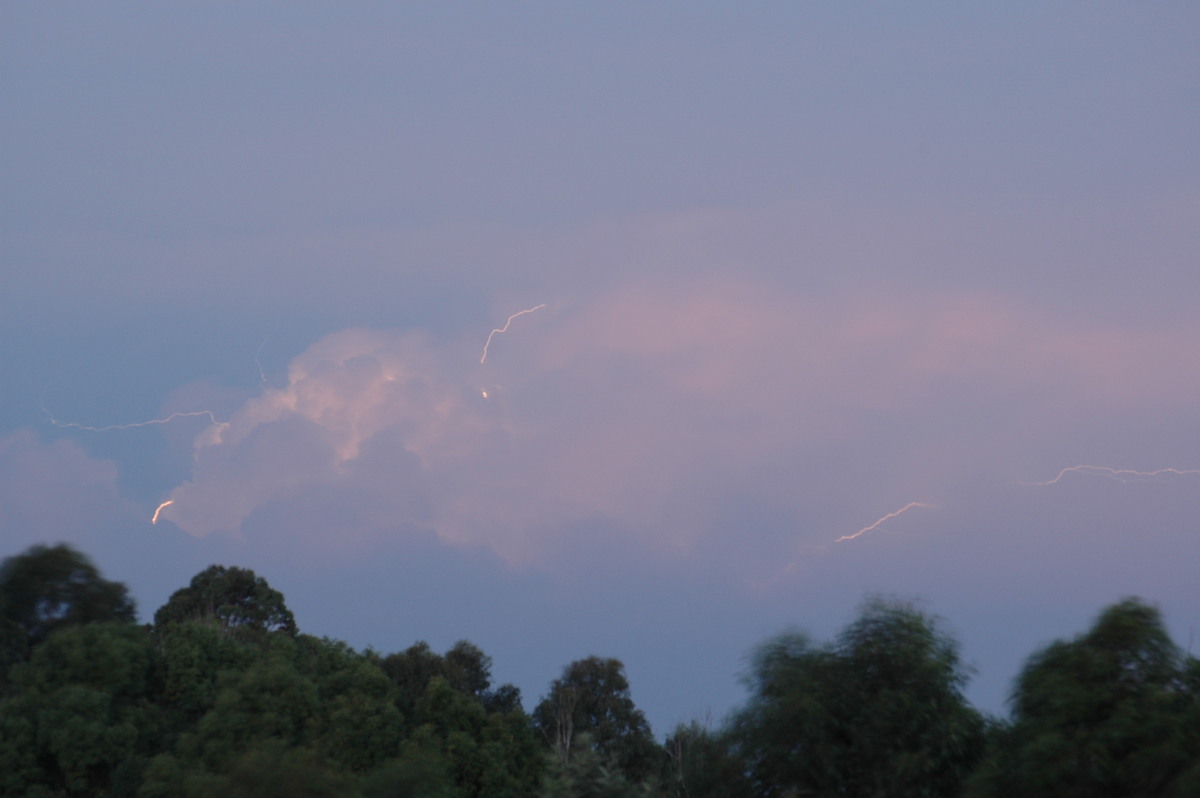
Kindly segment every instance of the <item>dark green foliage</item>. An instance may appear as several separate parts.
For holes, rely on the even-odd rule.
[[[406,742],[399,756],[383,764],[360,779],[360,788],[363,798],[396,798],[400,796],[411,796],[423,798],[460,798],[463,794],[456,786],[451,770],[451,764],[444,755],[439,744],[425,735],[418,735]]]
[[[25,660],[33,647],[50,636],[55,630],[76,625],[109,621],[132,622],[136,616],[135,605],[124,584],[103,579],[87,557],[66,544],[52,546],[36,545],[20,555],[7,558],[0,564],[0,687],[11,664]]]
[[[282,775],[289,768],[309,775],[299,795],[343,795],[346,782],[335,763],[331,763],[312,744],[312,731],[321,708],[315,683],[297,671],[285,652],[251,649],[259,654],[244,670],[224,670],[218,675],[215,700],[211,708],[181,735],[171,751],[155,758],[148,767],[141,795],[251,795],[264,788],[273,773],[285,784],[300,784]],[[288,792],[263,792],[274,796]]]
[[[769,798],[827,796],[975,796],[1200,796],[1200,661],[1181,653],[1167,635],[1157,611],[1134,599],[1109,607],[1084,636],[1054,644],[1032,656],[1014,687],[1011,721],[987,721],[965,703],[956,647],[931,618],[908,605],[875,600],[831,644],[817,645],[795,633],[768,640],[754,653],[747,706],[717,731],[696,723],[678,727],[660,747],[632,699],[622,663],[594,656],[568,665],[530,717],[513,685],[492,688],[491,658],[466,640],[437,655],[425,642],[386,656],[298,633],[282,596],[249,570],[214,566],[200,573],[156,614],[154,627],[137,627],[124,585],[104,580],[84,556],[65,546],[41,546],[0,564],[0,621],[3,625],[4,680],[0,692],[0,795],[43,797],[421,796],[432,798]]]
[[[402,652],[390,654],[381,660],[380,667],[396,687],[398,695],[397,699],[402,712],[409,716],[431,679],[437,676],[444,676],[445,666],[443,659],[431,649],[427,642],[420,641]]]
[[[313,749],[302,746],[290,746],[277,738],[257,743],[239,755],[218,782],[220,789],[208,793],[223,798],[342,798],[350,789],[351,780],[333,769]]]
[[[297,640],[297,660],[300,670],[314,682],[318,692],[319,711],[312,723],[313,738],[318,749],[343,770],[358,774],[367,772],[397,754],[404,727],[403,717],[395,704],[395,688],[372,657],[357,653],[342,642],[301,636]]]
[[[235,754],[221,771],[212,771],[186,766],[172,756],[159,756],[149,766],[139,794],[139,798],[293,798],[341,798],[355,795],[351,779],[333,769],[311,748],[289,745],[279,740],[259,740]]]
[[[568,760],[555,755],[552,759],[552,765],[544,781],[541,794],[542,798],[649,798],[658,795],[653,784],[633,782],[605,756],[599,752],[589,734],[584,732],[577,736],[574,753]]]
[[[215,697],[170,753],[154,759],[147,771],[143,795],[199,795],[257,789],[249,779],[253,765],[271,769],[298,762],[314,773],[312,785],[333,784],[345,795],[360,787],[364,793],[511,797],[531,795],[541,778],[541,758],[528,719],[517,705],[511,712],[488,711],[483,698],[489,698],[488,658],[470,643],[458,643],[444,659],[422,645],[382,660],[372,653],[360,654],[341,642],[307,636],[271,636],[265,645],[247,645],[225,636],[213,625],[193,622],[166,627],[164,643],[182,665],[163,669],[169,676],[196,662],[192,644],[201,640],[218,652],[234,653],[230,666],[211,679],[210,659],[191,669],[205,687],[173,691],[196,707],[205,706],[205,696],[215,691]],[[388,662],[411,690],[419,679],[427,679],[418,696],[401,701],[401,690],[380,666]],[[451,685],[447,671],[469,692]],[[399,709],[400,702],[409,708],[407,718]]]
[[[153,668],[153,646],[145,628],[119,623],[107,623],[61,630],[34,650],[30,662],[19,667],[14,675],[15,683],[26,690],[48,692],[64,686],[84,686],[106,692],[117,700],[132,701],[146,695],[149,691]]]
[[[486,766],[481,774],[479,796],[529,796],[541,781],[544,770],[544,754],[538,743],[530,718],[517,704],[516,708],[506,711],[491,710],[481,736],[481,752]]]
[[[534,710],[533,719],[546,744],[566,763],[580,748],[597,752],[607,768],[616,768],[631,782],[641,782],[657,770],[659,751],[643,714],[634,706],[622,662],[594,656],[568,664],[560,678],[553,682],[549,693]]]
[[[504,684],[491,691],[491,658],[469,641],[460,640],[443,656],[434,652],[426,642],[420,641],[402,652],[388,655],[380,660],[379,666],[397,688],[397,702],[403,713],[410,716],[417,701],[433,678],[439,677],[447,681],[452,688],[477,700],[488,713],[497,712],[507,714],[520,708],[520,690],[511,684]]]
[[[817,647],[800,635],[785,635],[768,642],[756,652],[750,682],[754,697],[736,720],[734,732],[754,780],[756,794],[767,796],[798,794],[862,796],[957,796],[964,780],[982,754],[984,719],[966,704],[960,690],[967,677],[959,665],[955,643],[937,630],[935,621],[909,606],[875,599],[867,604],[858,620],[845,629],[833,644]]]
[[[541,778],[541,756],[527,716],[521,711],[505,714],[487,712],[479,701],[455,689],[443,677],[434,677],[414,707],[413,722],[418,725],[413,738],[424,740],[424,747],[439,751],[449,764],[454,781],[461,795],[484,798],[517,798],[531,794]]]
[[[226,674],[213,709],[200,719],[194,734],[183,747],[184,751],[214,767],[223,766],[242,750],[257,741],[276,740],[291,745],[305,744],[309,721],[317,714],[318,698],[316,686],[282,658],[271,657],[255,663],[242,674]]]
[[[745,764],[734,750],[734,738],[728,733],[711,731],[697,722],[681,725],[666,739],[663,747],[665,754],[661,780],[664,794],[676,798],[749,798],[752,794]]]
[[[490,713],[510,714],[522,712],[521,694],[519,688],[509,684],[504,684],[482,697],[482,702],[486,711]]]
[[[29,662],[15,667],[12,680],[16,695],[0,705],[0,794],[22,795],[40,788],[65,796],[133,795],[146,759],[151,755],[164,726],[159,708],[151,702],[153,649],[146,631],[127,624],[111,623],[65,628],[53,634],[34,650]]]
[[[176,725],[191,725],[215,705],[219,673],[244,670],[254,658],[254,653],[230,638],[221,634],[214,626],[197,622],[175,624],[159,637],[158,676],[161,699],[174,718]]]
[[[492,660],[475,645],[465,640],[459,640],[444,656],[444,674],[451,687],[470,696],[481,698],[486,695],[491,683],[491,674]]]
[[[1183,656],[1167,635],[1157,610],[1131,598],[1106,609],[1089,632],[1072,641],[1058,641],[1032,656],[1017,681],[1012,700],[1014,715],[1012,724],[996,736],[989,761],[973,781],[973,796],[1023,795],[1028,796],[1195,796],[1200,791],[1200,664]]]
[[[213,565],[195,576],[188,587],[176,591],[165,605],[156,612],[154,622],[157,628],[164,629],[172,625],[193,621],[213,623],[226,632],[244,636],[277,631],[295,635],[296,625],[292,614],[285,604],[282,594],[270,587],[266,581],[248,569]]]

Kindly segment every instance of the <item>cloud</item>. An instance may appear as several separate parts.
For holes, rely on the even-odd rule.
[[[172,491],[162,515],[195,536],[287,526],[299,542],[371,545],[378,536],[431,532],[452,545],[487,547],[512,564],[547,564],[586,533],[662,554],[728,547],[730,507],[756,507],[786,527],[779,535],[830,541],[909,501],[944,501],[963,479],[1040,477],[1019,470],[1036,466],[1052,474],[1065,464],[1046,461],[1046,449],[1071,450],[1079,428],[1132,415],[1183,413],[1195,403],[1200,377],[1189,365],[1200,355],[1200,327],[1133,329],[1068,323],[985,293],[819,297],[778,290],[751,278],[631,283],[570,305],[560,303],[518,320],[494,345],[485,366],[478,363],[478,341],[441,342],[423,334],[353,329],[329,335],[292,360],[285,386],[267,389],[196,439],[192,477]]]
[[[121,496],[117,483],[118,468],[114,462],[95,458],[72,441],[64,438],[45,444],[30,429],[19,429],[0,438],[0,536],[6,553],[12,553],[33,543],[55,540],[94,542],[111,529],[139,518],[140,508]]]

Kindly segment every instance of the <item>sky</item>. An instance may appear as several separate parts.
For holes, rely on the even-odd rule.
[[[975,706],[999,714],[1023,661],[1041,645],[1083,632],[1105,605],[1135,595],[1160,607],[1177,642],[1193,651],[1200,606],[1200,260],[1200,7],[1193,3],[820,4],[628,3],[113,3],[76,6],[10,1],[0,14],[0,557],[66,540],[131,589],[144,620],[209,563],[251,567],[285,595],[302,631],[387,653],[426,639],[438,651],[465,637],[493,656],[495,681],[518,684],[530,709],[570,661],[594,654],[623,660],[635,700],[660,736],[692,718],[718,722],[743,701],[749,651],[789,628],[828,640],[875,594],[918,602],[959,641]]]

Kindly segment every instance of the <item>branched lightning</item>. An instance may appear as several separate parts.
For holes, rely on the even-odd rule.
[[[166,417],[131,423],[110,425],[99,427],[86,425],[75,422],[63,422],[55,418],[43,401],[42,408],[51,424],[61,428],[72,428],[95,432],[104,432],[114,430],[124,430],[146,426],[167,424],[179,418],[207,416],[213,424],[222,427],[227,426],[227,422],[219,421],[211,410],[186,411],[172,413]]]
[[[1140,479],[1150,479],[1164,474],[1183,475],[1195,475],[1200,474],[1200,469],[1186,469],[1162,468],[1150,471],[1142,471],[1130,469],[1118,469],[1104,466],[1086,465],[1078,465],[1062,469],[1053,479],[1040,482],[1022,482],[1021,484],[1032,486],[1047,486],[1057,484],[1067,473],[1078,472],[1104,476],[1123,482],[1128,482]]]
[[[505,324],[502,328],[493,329],[489,334],[485,343],[480,361],[481,365],[485,362],[492,339],[497,334],[501,334],[507,332],[513,320],[523,315],[529,314],[547,306],[543,303],[531,308],[520,311],[509,316]]]
[[[885,522],[902,514],[915,507],[928,508],[934,508],[938,505],[920,502],[911,502],[897,510],[883,516],[870,525],[852,534],[843,536],[834,541],[835,543],[854,539],[866,533],[875,529]]]
[[[161,511],[168,506],[175,502],[172,498],[161,503],[154,511],[151,521],[152,525],[157,524]]]

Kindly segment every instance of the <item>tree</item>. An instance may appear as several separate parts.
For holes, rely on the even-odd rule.
[[[1135,599],[1126,599],[1106,609],[1087,633],[1071,641],[1057,641],[1032,656],[1017,679],[1011,701],[1013,709],[1012,724],[998,735],[987,762],[972,783],[972,795],[1077,796],[1190,796],[1200,794],[1200,662],[1183,655],[1167,634],[1158,610]]]
[[[419,641],[404,651],[387,655],[380,663],[380,667],[397,688],[399,707],[404,714],[409,715],[431,679],[437,676],[443,676],[445,672],[445,665],[442,657],[433,651],[427,642]]]
[[[443,656],[446,679],[453,688],[479,699],[486,695],[491,683],[491,675],[492,659],[476,646],[466,640],[460,640]]]
[[[521,798],[532,793],[541,778],[541,755],[527,717],[520,709],[510,714],[488,713],[479,701],[455,688],[442,676],[430,680],[413,710],[413,722],[416,727],[411,739],[421,741],[421,749],[437,749],[450,766],[456,786],[463,796],[474,798]]]
[[[286,605],[282,594],[270,587],[266,580],[248,569],[213,565],[195,576],[188,587],[176,591],[164,606],[156,612],[154,622],[159,629],[189,621],[200,621],[214,623],[227,632],[252,637],[260,633],[280,631],[293,636],[297,631],[293,615]]]
[[[387,655],[379,662],[379,666],[398,688],[398,705],[405,714],[411,713],[415,703],[425,691],[431,679],[441,677],[453,688],[481,704],[488,714],[498,712],[508,714],[520,708],[520,690],[508,683],[491,690],[491,673],[492,659],[470,641],[460,639],[443,655],[436,654],[426,641],[419,641],[404,651]]]
[[[135,621],[136,607],[124,584],[105,580],[87,557],[68,545],[62,543],[53,546],[35,545],[22,554],[7,558],[0,565],[0,686],[4,681],[4,675],[12,664],[26,659],[32,649],[57,629],[82,624],[113,621],[129,623]]]
[[[533,715],[534,723],[548,745],[565,764],[575,751],[581,746],[599,753],[608,767],[617,767],[630,781],[641,782],[656,770],[658,749],[643,713],[634,706],[622,662],[593,656],[572,663],[565,668],[562,676],[552,682],[550,692],[537,706]],[[580,736],[586,733],[586,741]]]
[[[648,798],[659,795],[649,783],[632,783],[623,772],[595,749],[588,734],[584,732],[578,735],[576,749],[569,760],[563,760],[556,757],[542,785],[541,798]]]
[[[147,768],[146,777],[137,795],[141,798],[337,798],[354,794],[351,779],[335,770],[310,747],[288,745],[279,739],[254,740],[241,750],[218,772],[186,767],[172,756],[158,756]]]
[[[751,785],[744,762],[736,755],[731,734],[715,732],[695,720],[686,725],[679,725],[664,743],[665,760],[662,775],[662,782],[665,794],[677,798],[749,798]]]
[[[801,634],[786,634],[767,642],[755,652],[749,684],[753,694],[747,708],[736,717],[732,733],[748,765],[758,796],[798,794],[853,796],[946,796],[959,794],[963,780],[981,755],[985,720],[965,702],[960,690],[967,678],[959,663],[956,643],[938,630],[935,620],[905,604],[877,599],[868,602],[859,616],[831,645],[815,646]]]
[[[168,710],[177,726],[190,726],[215,706],[219,685],[219,678],[222,673],[246,670],[253,661],[255,652],[226,635],[212,625],[199,622],[173,624],[167,633],[159,635],[157,681],[160,692],[160,700]]]
[[[451,771],[450,763],[441,751],[441,746],[427,735],[418,735],[406,741],[400,754],[364,776],[360,780],[360,788],[363,798],[393,798],[397,796],[420,796],[424,798],[463,798],[463,793],[456,787]]]
[[[300,635],[295,640],[298,669],[315,683],[319,698],[318,712],[312,723],[317,749],[344,770],[358,774],[372,770],[396,755],[403,732],[403,718],[395,703],[396,688],[379,667],[373,654],[359,654],[343,642]]]
[[[0,703],[0,795],[35,794],[39,788],[61,796],[132,795],[147,757],[154,754],[162,736],[161,713],[150,699],[154,652],[146,631],[128,623],[105,623],[59,629],[35,649],[29,662],[17,666],[13,671],[14,695]]]
[[[195,736],[189,740],[188,753],[196,754],[211,765],[220,766],[255,740],[277,740],[295,746],[307,744],[312,721],[319,711],[319,697],[315,685],[281,656],[269,656],[255,663],[242,673],[229,673],[212,709],[197,724]]]

